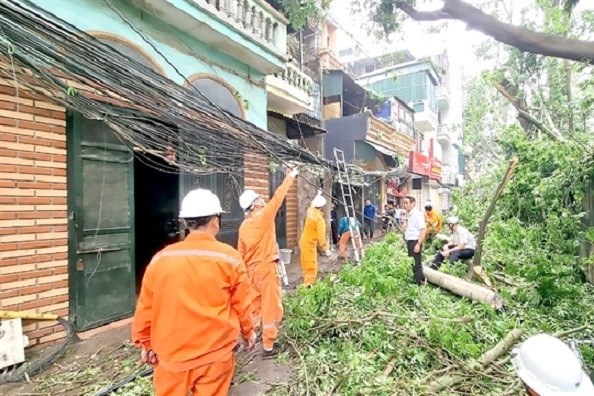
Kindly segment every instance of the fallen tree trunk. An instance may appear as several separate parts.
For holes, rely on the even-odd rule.
[[[478,363],[484,368],[492,363],[515,345],[521,337],[522,333],[521,329],[514,329],[508,333],[507,336],[494,347],[486,352],[478,359]],[[427,388],[427,392],[431,394],[440,392],[444,389],[462,381],[466,377],[459,375],[447,375],[440,377],[436,380],[430,383]]]
[[[491,305],[494,309],[499,310],[503,308],[503,299],[496,293],[492,290],[461,279],[457,277],[434,270],[426,266],[423,266],[423,272],[428,282],[434,284],[450,291],[455,294],[486,304]]]

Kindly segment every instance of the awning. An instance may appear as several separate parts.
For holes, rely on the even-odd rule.
[[[328,132],[324,129],[317,126],[312,123],[305,120],[305,117],[302,117],[298,120],[294,118],[285,116],[283,114],[271,111],[268,111],[268,116],[276,118],[282,120],[286,122],[286,135],[288,139],[298,139],[303,137],[307,137],[315,135],[324,134]]]
[[[398,165],[396,158],[398,158],[398,154],[395,152],[383,146],[376,143],[373,143],[367,140],[363,141],[369,145],[373,147],[376,150],[383,154],[386,161],[386,164],[391,168],[397,167]]]
[[[379,151],[383,154],[388,156],[397,157],[397,153],[381,145],[374,143],[371,142],[367,140],[365,140],[365,142],[373,147],[378,151]]]

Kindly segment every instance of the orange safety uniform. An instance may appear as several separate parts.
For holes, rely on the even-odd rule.
[[[155,255],[146,270],[133,322],[132,337],[134,343],[153,350],[157,357],[153,379],[157,395],[186,396],[190,390],[196,395],[226,395],[233,375],[233,350],[240,332],[245,339],[253,337],[253,328],[250,316],[246,311],[246,300],[249,288],[244,263],[239,253],[229,245],[219,242],[210,234],[193,231],[181,242],[170,245]]]
[[[277,262],[279,258],[276,238],[275,217],[295,178],[288,175],[268,203],[261,209],[252,211],[239,227],[238,248],[246,264],[250,290],[248,301],[254,327],[259,327],[261,320],[263,329],[262,336],[264,349],[271,349],[277,337],[279,326],[283,316],[281,285],[277,267]]]
[[[318,244],[324,251],[328,250],[326,238],[326,222],[322,210],[314,207],[308,208],[303,231],[299,242],[300,250],[300,260],[304,281],[304,285],[310,285],[316,282],[318,269],[317,256],[317,248]]]
[[[432,211],[425,211],[425,216],[427,231],[431,233],[432,232],[440,232],[442,228],[441,218],[438,213],[434,210],[430,210]]]
[[[351,236],[349,231],[345,231],[341,236],[339,242],[339,255],[337,255],[341,258],[346,258],[347,246],[350,240],[351,240]],[[355,245],[357,249],[361,249],[361,242],[357,232],[353,231],[354,235]]]

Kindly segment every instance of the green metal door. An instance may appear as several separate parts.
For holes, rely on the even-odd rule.
[[[90,329],[132,315],[135,304],[134,238],[133,152],[103,122],[87,119],[73,112],[68,118],[68,197],[69,235],[70,313],[78,330]]]
[[[283,203],[279,209],[275,218],[276,238],[280,248],[286,248],[287,244],[287,237],[286,228],[287,222],[286,217],[287,213],[286,208],[286,198]],[[285,167],[279,166],[274,172],[270,172],[269,183],[269,197],[272,198],[277,188],[281,185],[285,178]]]

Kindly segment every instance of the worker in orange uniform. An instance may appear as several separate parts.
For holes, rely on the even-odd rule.
[[[247,215],[239,229],[238,249],[246,264],[250,288],[250,292],[248,300],[254,327],[259,328],[262,321],[263,357],[277,355],[281,347],[276,341],[279,326],[283,316],[281,286],[277,266],[279,258],[276,238],[275,217],[298,173],[297,169],[293,169],[288,175],[267,204],[263,200],[254,190],[245,190],[239,198],[240,205]]]
[[[442,221],[440,216],[433,208],[432,202],[428,200],[425,203],[425,218],[427,233],[430,238],[434,237],[437,233],[441,231],[442,227]]]
[[[256,339],[249,313],[245,312],[248,285],[244,263],[239,252],[228,245],[214,240],[220,228],[220,218],[223,211],[216,195],[206,189],[197,189],[189,192],[182,202],[180,215],[190,232],[185,240],[168,246],[154,256],[146,270],[133,322],[132,337],[135,344],[142,346],[141,361],[154,365],[154,384],[157,395],[186,396],[190,390],[193,395],[227,395],[234,371],[234,351],[240,331],[247,350],[253,350]]]
[[[339,252],[338,256],[341,260],[346,258],[347,245],[351,238],[351,231],[355,241],[355,245],[357,249],[361,249],[361,237],[360,231],[362,228],[361,223],[353,217],[348,218],[347,216],[343,216],[340,221],[338,233],[340,237],[339,246]]]
[[[317,250],[318,244],[325,252],[326,256],[330,256],[331,252],[328,248],[326,237],[326,223],[322,209],[326,205],[327,201],[322,195],[322,191],[319,191],[317,196],[313,199],[310,208],[308,208],[303,231],[299,242],[300,250],[300,260],[304,281],[305,287],[313,285],[316,281],[318,269],[317,256]]]

